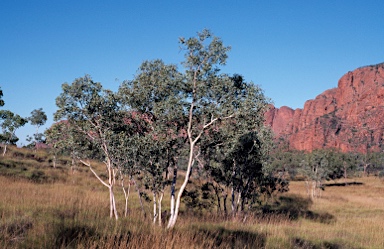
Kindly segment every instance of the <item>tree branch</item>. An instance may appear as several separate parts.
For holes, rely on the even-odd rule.
[[[86,166],[88,166],[91,171],[102,184],[109,188],[111,187],[101,179],[93,169],[90,164],[91,163],[86,163],[85,161],[81,160],[79,161],[84,164]]]
[[[235,114],[231,114],[231,115],[221,118],[219,118],[211,119],[211,121],[203,126],[203,129],[205,129],[212,125],[212,124],[218,120],[222,120],[229,119],[235,116],[233,115]]]

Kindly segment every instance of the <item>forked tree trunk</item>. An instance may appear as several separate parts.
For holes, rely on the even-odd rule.
[[[124,195],[125,200],[124,217],[127,217],[128,213],[128,201],[130,193],[130,189],[131,185],[129,182],[127,190],[125,188],[124,178],[122,178],[121,183]]]
[[[113,186],[112,184],[109,188],[110,198],[110,218],[116,217],[115,218],[117,221],[118,219],[118,214],[117,212],[115,199],[113,190]]]
[[[109,178],[108,179],[108,183],[107,183],[101,179],[91,166],[91,164],[82,160],[80,160],[80,162],[89,167],[90,170],[101,183],[108,188],[110,197],[110,218],[116,217],[114,218],[118,221],[118,216],[114,194],[113,188],[115,181],[115,173],[113,170],[110,160],[106,159],[108,160],[104,163],[106,164]]]

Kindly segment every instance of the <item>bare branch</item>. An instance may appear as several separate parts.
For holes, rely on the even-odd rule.
[[[88,166],[91,171],[102,184],[109,188],[112,187],[110,186],[101,179],[98,175],[93,169],[91,166],[91,164],[86,162],[82,160],[79,161],[84,164],[86,166]]]

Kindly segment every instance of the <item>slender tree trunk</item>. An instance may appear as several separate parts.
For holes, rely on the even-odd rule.
[[[316,182],[314,179],[312,182],[312,193],[311,198],[312,200],[315,199],[316,195]]]
[[[164,194],[164,192],[161,192],[158,199],[158,223],[159,221],[158,225],[161,226],[162,226],[162,202]]]
[[[143,203],[141,195],[141,192],[134,178],[132,178],[133,181],[137,192],[138,194],[140,204],[143,214],[144,218],[146,218],[146,214]]]
[[[244,197],[244,195],[241,199],[241,203],[240,210],[242,212],[244,212],[245,208],[245,203],[247,198]]]
[[[170,207],[170,221],[173,216],[174,218],[175,208],[175,194],[176,188],[177,174],[178,168],[176,164],[175,164],[173,176],[173,179],[171,187]]]
[[[158,214],[157,213],[157,204],[156,193],[157,192],[153,191],[153,222],[155,225],[157,218]]]
[[[370,164],[365,163],[363,167],[364,172],[363,173],[364,177],[367,177],[367,169],[369,165]]]
[[[180,206],[181,198],[182,195],[185,189],[189,179],[189,175],[190,176],[193,163],[194,150],[195,142],[190,141],[190,145],[189,158],[188,163],[187,170],[183,184],[181,186],[176,199],[175,207],[173,215],[171,215],[167,228],[172,228],[175,226],[178,216]]]
[[[241,192],[242,191],[238,191],[237,201],[236,206],[236,213],[237,213],[240,202],[242,197]]]
[[[75,171],[75,159],[73,153],[71,155],[71,169],[73,175]]]
[[[121,181],[121,183],[124,195],[125,200],[124,217],[127,217],[128,213],[128,201],[130,193],[130,189],[131,185],[129,182],[127,190],[125,189],[124,178]]]
[[[234,180],[236,173],[236,163],[234,159],[233,161],[232,177],[232,181],[231,196],[231,206],[232,216],[234,217],[236,212],[235,201],[235,199]]]
[[[235,205],[235,194],[234,187],[232,187],[231,190],[231,206],[232,216],[235,216],[235,210],[236,212],[235,208],[236,210]]]
[[[317,197],[320,198],[321,198],[322,194],[322,183],[323,182],[319,181],[317,183]]]
[[[228,193],[227,193],[223,195],[223,204],[224,214],[227,215],[228,214],[227,211],[227,201]]]
[[[7,149],[7,144],[4,144],[4,147],[2,156],[4,157],[6,153]]]
[[[221,200],[219,191],[219,187],[215,187],[214,184],[212,184],[213,188],[214,188],[217,201],[217,213],[220,214],[221,212]]]
[[[114,194],[113,187],[115,183],[115,173],[113,169],[111,160],[108,157],[106,163],[106,164],[108,172],[108,177],[109,177],[108,181],[110,188],[109,186],[110,193],[111,217],[113,217],[114,216],[117,221],[118,219],[118,215],[116,207],[115,197]]]
[[[115,174],[112,168],[111,162],[108,158],[107,161],[104,163],[106,164],[109,177],[108,179],[108,183],[107,183],[100,178],[98,174],[94,171],[89,162],[86,162],[82,160],[80,160],[80,162],[87,166],[88,166],[91,171],[102,184],[108,188],[110,197],[110,217],[111,219],[114,215],[115,217],[115,219],[118,220],[118,216],[114,194],[113,188],[115,181]]]
[[[116,221],[118,219],[118,215],[116,211],[116,207],[114,195],[113,190],[113,186],[111,186],[109,187],[110,201],[110,218],[115,217]]]

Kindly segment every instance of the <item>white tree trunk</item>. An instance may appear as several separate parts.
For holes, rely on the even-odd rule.
[[[314,200],[316,196],[316,181],[313,180],[312,183],[312,190],[311,199]]]
[[[162,226],[162,202],[164,194],[164,192],[161,192],[158,199],[158,221],[159,226]]]
[[[190,148],[188,164],[187,169],[184,180],[183,184],[182,184],[178,193],[176,201],[173,216],[172,213],[167,226],[168,229],[174,227],[176,223],[178,216],[180,206],[181,198],[182,195],[187,185],[191,171],[193,163],[194,149],[195,142],[190,142]]]
[[[231,208],[232,214],[234,217],[235,213],[235,192],[233,186],[231,189]]]
[[[110,215],[111,219],[114,215],[115,217],[115,219],[118,220],[118,214],[117,212],[115,199],[114,195],[113,188],[115,181],[115,173],[110,162],[110,160],[108,160],[104,163],[106,164],[109,177],[108,179],[108,183],[104,182],[95,171],[94,171],[89,162],[86,162],[82,160],[80,160],[80,162],[87,166],[88,166],[91,171],[102,184],[108,188],[110,197]]]
[[[241,195],[241,191],[238,191],[237,201],[236,206],[236,214],[239,208],[240,203],[242,196]]]
[[[129,182],[127,190],[125,189],[124,178],[121,180],[121,183],[124,195],[125,200],[124,217],[127,217],[128,213],[128,201],[130,193],[130,188],[131,186]]]
[[[7,144],[4,144],[4,147],[2,156],[4,157],[6,153],[7,149]]]
[[[155,225],[157,218],[158,214],[157,213],[157,204],[156,193],[154,190],[153,195],[153,222]]]

